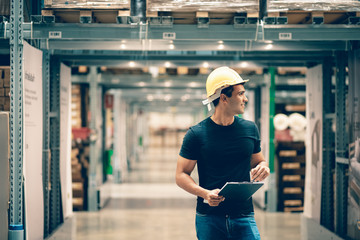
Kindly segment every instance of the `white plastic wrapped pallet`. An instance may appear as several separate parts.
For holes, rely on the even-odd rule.
[[[294,10],[317,11],[335,11],[333,10],[342,11],[360,11],[360,2],[357,0],[268,0],[268,12],[274,12]]]
[[[69,8],[90,9],[98,9],[96,8],[105,9],[122,9],[124,8],[129,9],[130,7],[130,1],[128,0],[110,0],[112,1],[102,0],[91,1],[85,0],[44,0],[44,3],[45,7],[50,8]]]
[[[235,0],[209,0],[205,1],[197,0],[173,0],[169,1],[163,0],[147,0],[147,11],[153,12],[162,11],[185,12],[197,11],[226,12],[255,12],[259,11],[259,0],[245,0],[241,1]]]

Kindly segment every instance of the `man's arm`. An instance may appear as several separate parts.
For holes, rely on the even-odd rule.
[[[269,176],[270,172],[270,170],[266,161],[261,151],[259,153],[253,154],[252,153],[251,162],[251,169],[250,174],[251,172],[251,177],[252,181],[262,181],[267,177]]]
[[[192,177],[190,176],[197,162],[197,161],[184,158],[180,156],[179,155],[178,159],[176,171],[176,184],[180,187],[184,189],[186,191],[192,194],[200,197],[208,201],[209,205],[212,206],[218,206],[220,202],[224,200],[224,198],[220,196],[218,196],[219,189],[216,189],[211,191],[203,188],[196,184]]]

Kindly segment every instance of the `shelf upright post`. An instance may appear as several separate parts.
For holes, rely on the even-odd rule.
[[[10,84],[10,137],[10,188],[9,235],[9,239],[24,239],[24,210],[23,195],[24,191],[23,166],[23,160],[24,152],[23,145],[24,141],[23,90],[23,81],[22,77],[23,73],[23,0],[11,0],[10,7],[10,65],[11,69]]]
[[[321,205],[321,210],[320,223],[330,231],[334,231],[334,207],[333,172],[335,160],[334,157],[334,135],[332,129],[333,118],[332,99],[332,84],[331,80],[332,76],[332,58],[325,58],[323,64],[323,132],[323,151],[322,182]]]
[[[274,137],[275,131],[274,127],[273,120],[275,113],[275,72],[276,72],[274,67],[270,67],[272,68],[269,68],[270,78],[269,101],[269,162],[270,174],[269,178],[268,197],[268,211],[272,212],[276,212],[277,210],[277,193],[276,178],[276,174],[274,165],[275,153],[275,141]]]
[[[335,168],[336,178],[336,204],[335,208],[336,212],[336,226],[335,233],[344,238],[347,236],[347,214],[348,202],[347,204],[348,196],[347,197],[348,189],[348,172],[349,166],[347,145],[348,147],[348,137],[346,129],[347,116],[346,111],[346,101],[347,91],[345,75],[346,73],[345,69],[347,58],[345,52],[337,52],[336,59],[336,81],[335,102],[336,124],[335,140],[336,152],[336,164]]]
[[[44,237],[46,238],[50,233],[50,228],[49,224],[50,224],[49,216],[50,194],[50,164],[49,166],[50,158],[50,113],[50,96],[49,92],[50,88],[50,51],[46,49],[46,40],[40,40],[40,47],[43,52],[43,95],[43,182],[44,204]]]
[[[50,233],[56,229],[63,221],[62,206],[61,198],[60,179],[60,60],[54,57],[50,59],[51,66],[50,83],[50,115],[50,150],[51,154],[50,167],[50,182],[51,186],[50,193],[49,215],[50,217],[49,221]]]
[[[97,170],[97,166],[99,161],[99,157],[97,147],[98,136],[97,135],[97,123],[96,119],[98,114],[97,110],[98,108],[98,102],[97,87],[98,89],[97,78],[98,76],[96,67],[90,67],[90,76],[89,74],[90,80],[90,108],[91,116],[89,126],[91,130],[90,145],[90,154],[89,173],[88,196],[88,211],[98,211],[97,194],[97,176],[96,178]],[[92,135],[96,137],[96,139],[92,139]]]

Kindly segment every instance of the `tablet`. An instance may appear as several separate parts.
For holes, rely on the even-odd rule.
[[[223,196],[226,198],[224,199],[237,200],[244,201],[249,199],[258,189],[264,185],[264,183],[262,182],[227,182],[222,188],[218,194],[219,196]]]

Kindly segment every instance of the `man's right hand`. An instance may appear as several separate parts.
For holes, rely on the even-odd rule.
[[[208,191],[206,197],[204,198],[208,203],[209,205],[214,207],[219,205],[221,202],[225,200],[226,199],[222,196],[219,196],[218,194],[220,191],[220,189],[216,189]]]

